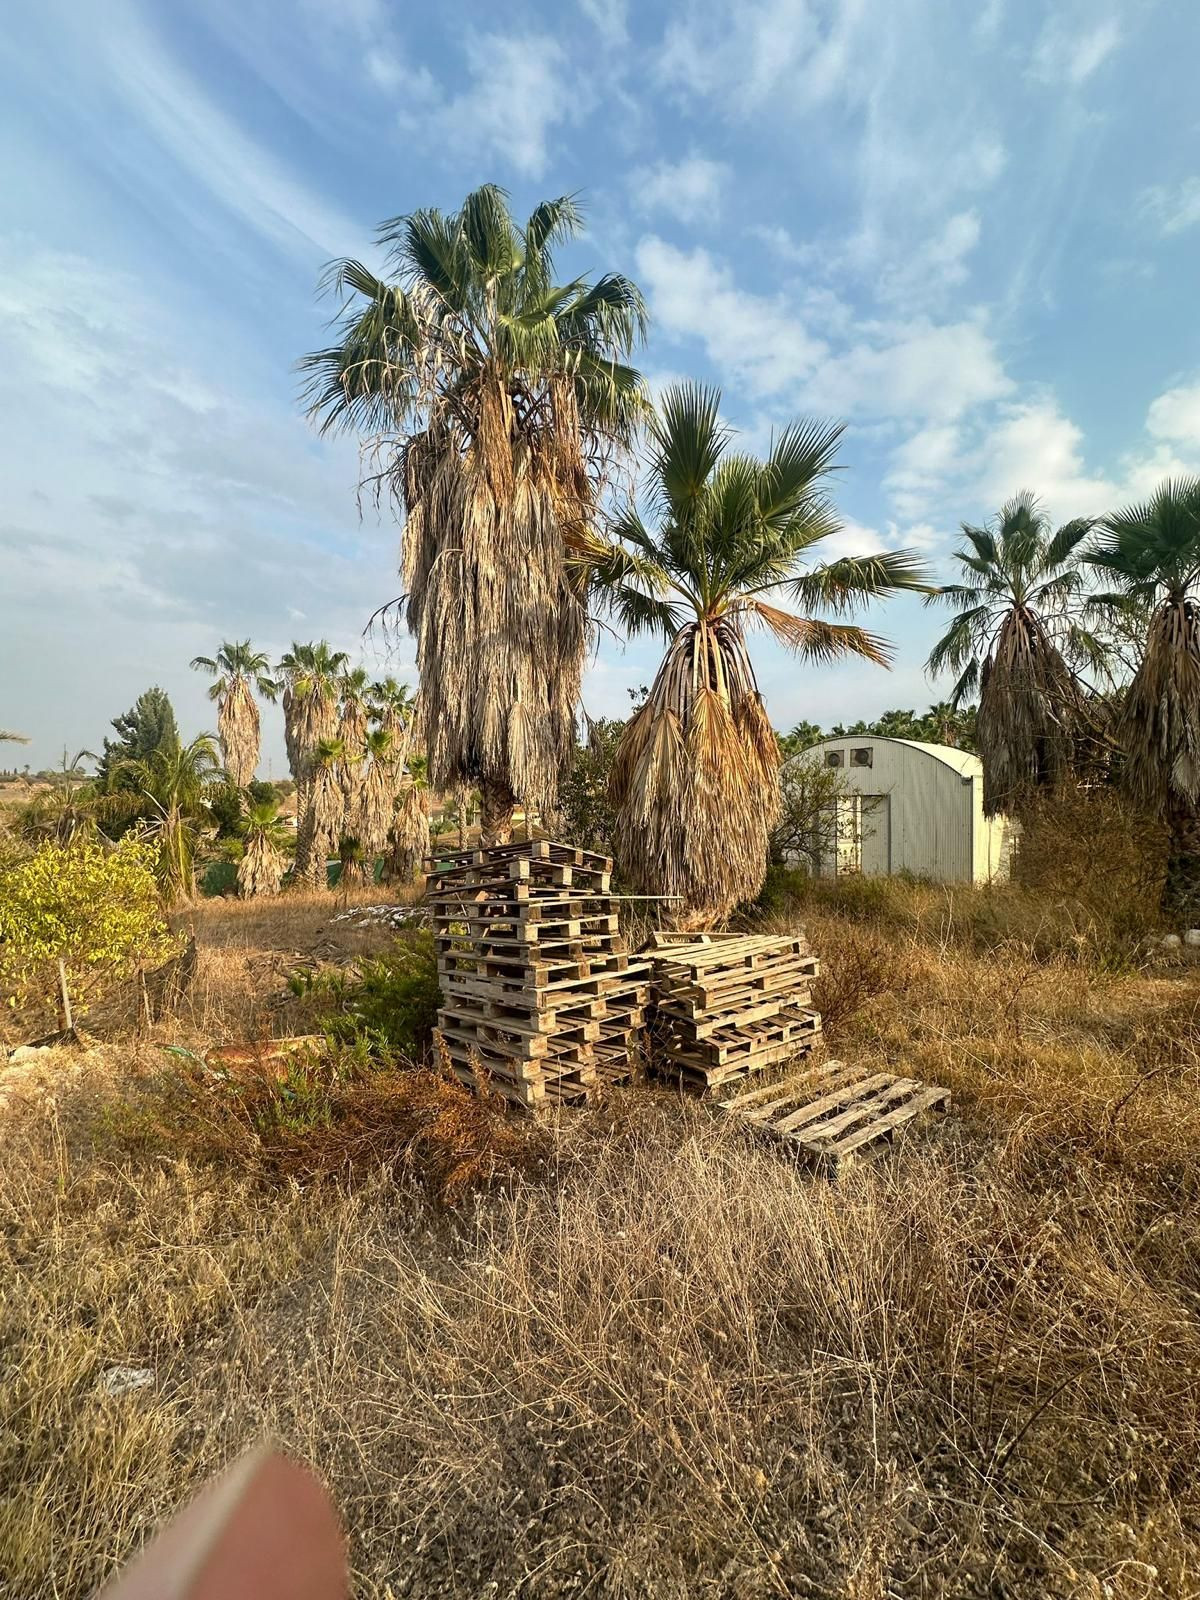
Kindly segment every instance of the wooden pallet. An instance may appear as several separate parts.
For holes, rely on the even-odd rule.
[[[816,1067],[807,1066],[776,1081],[715,1100],[715,1108],[749,1126],[756,1133],[775,1140],[800,1159],[835,1177],[857,1158],[874,1153],[893,1139],[897,1131],[930,1110],[947,1110],[951,1102],[950,1091],[918,1081],[850,1066],[839,1060],[830,1060]]]

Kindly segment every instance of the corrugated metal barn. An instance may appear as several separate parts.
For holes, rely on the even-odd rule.
[[[983,811],[983,767],[978,755],[947,746],[869,735],[825,739],[793,760],[813,760],[838,771],[847,791],[822,832],[821,875],[852,873],[883,875],[902,872],[945,881],[984,882],[1008,877],[1013,827],[1008,817],[986,818]]]

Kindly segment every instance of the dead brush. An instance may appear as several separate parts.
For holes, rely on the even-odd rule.
[[[268,1184],[336,1179],[351,1182],[389,1162],[403,1165],[442,1205],[456,1205],[471,1188],[513,1178],[531,1169],[540,1154],[537,1128],[506,1116],[496,1097],[472,1094],[444,1071],[416,1067],[395,1057],[380,1059],[364,1049],[335,1049],[319,1043],[282,1061],[249,1059],[233,1067],[208,1067],[201,1058],[182,1051],[169,1069],[131,1086],[124,1098],[106,1109],[93,1137],[96,1151],[188,1159],[209,1166],[229,1165]]]
[[[836,1038],[846,1023],[882,994],[903,995],[910,980],[902,962],[898,959],[894,942],[867,926],[846,926],[824,944],[814,946],[821,959],[820,975],[813,986],[813,1004],[821,1015],[824,1032]]]

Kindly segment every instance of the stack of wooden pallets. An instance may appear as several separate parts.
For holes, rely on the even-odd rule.
[[[485,1081],[511,1101],[526,1106],[583,1098],[599,1084],[621,1082],[630,1075],[636,1035],[643,1024],[648,991],[648,964],[630,956],[619,931],[609,858],[566,845],[540,840],[443,854],[429,864],[426,898],[433,921],[443,1002],[439,1015],[440,1044],[459,1079],[472,1087]]]
[[[657,1071],[700,1093],[803,1054],[818,1042],[821,1022],[812,1005],[811,983],[819,968],[803,936],[751,935],[659,936],[649,953],[655,1007],[652,1057]]]

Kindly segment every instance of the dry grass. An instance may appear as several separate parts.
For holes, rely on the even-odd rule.
[[[86,1062],[77,1081],[0,1124],[0,1336],[7,1353],[0,1399],[0,1595],[79,1597],[212,1469],[264,1432],[280,1438],[328,1477],[347,1520],[359,1595],[760,1597],[1011,1596],[1138,1600],[1200,1592],[1200,1229],[1198,1225],[1200,982],[1192,969],[1166,977],[1101,971],[1070,955],[1044,960],[1018,941],[987,950],[958,935],[975,902],[898,884],[873,918],[822,900],[804,918],[829,968],[825,995],[835,1047],[949,1082],[960,1112],[834,1188],[811,1180],[674,1097],[632,1094],[544,1126],[508,1123],[507,1183],[484,1182],[447,1211],[424,1186],[462,1130],[413,1143],[398,1122],[346,1184],[294,1165],[260,1167],[211,1149],[134,1148],[113,1115],[112,1050]],[[114,1364],[153,1367],[154,1387],[108,1399],[98,1378]]]

